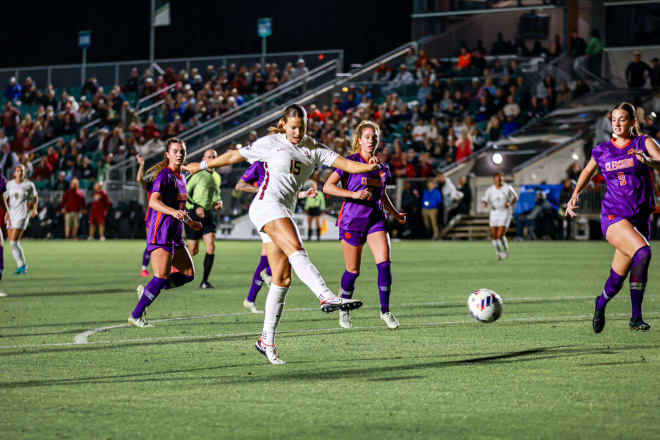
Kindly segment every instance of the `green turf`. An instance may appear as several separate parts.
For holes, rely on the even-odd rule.
[[[605,331],[597,336],[590,330],[594,296],[601,290],[613,251],[606,243],[511,243],[511,258],[498,263],[489,242],[405,242],[392,244],[394,281],[392,309],[401,322],[400,330],[390,332],[379,318],[375,267],[369,251],[365,251],[363,269],[355,294],[367,304],[353,314],[354,330],[339,329],[336,314],[321,314],[316,298],[297,281],[291,286],[277,341],[279,352],[286,365],[273,367],[253,348],[262,326],[262,316],[246,313],[241,305],[259,257],[260,243],[218,242],[212,290],[199,290],[199,278],[189,286],[163,293],[148,310],[154,329],[127,328],[126,318],[138,299],[135,294],[143,243],[136,241],[79,242],[25,241],[24,246],[30,267],[27,276],[18,278],[10,251],[5,249],[6,271],[0,286],[10,296],[0,299],[0,435],[2,439],[37,438],[125,439],[130,438],[386,439],[431,438],[657,438],[660,425],[660,344],[659,257],[653,259],[644,315],[654,326],[647,334],[628,331],[630,304],[627,286],[609,306]],[[465,304],[470,291],[484,286],[498,291],[505,300],[503,317],[494,324],[479,324],[470,317]],[[308,244],[309,254],[335,291],[344,266],[338,243]],[[84,331],[115,325],[121,326],[91,335],[85,345],[73,345],[74,337]],[[263,308],[265,288],[256,301]]]

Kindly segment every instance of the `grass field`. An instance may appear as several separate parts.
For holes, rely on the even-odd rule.
[[[123,439],[127,438],[394,439],[423,438],[660,438],[660,256],[652,261],[644,315],[653,326],[648,333],[629,332],[630,299],[627,285],[609,306],[607,326],[600,336],[591,331],[593,300],[606,278],[612,251],[605,242],[512,242],[510,259],[497,263],[490,242],[394,242],[392,310],[402,323],[398,331],[389,331],[379,317],[375,267],[367,250],[355,297],[365,300],[365,307],[353,313],[354,330],[339,329],[336,314],[321,314],[316,298],[296,279],[291,287],[276,344],[285,366],[271,366],[253,347],[262,327],[262,315],[247,314],[241,306],[259,257],[260,243],[219,242],[213,277],[216,290],[199,290],[199,278],[189,286],[163,293],[148,310],[154,329],[129,328],[125,320],[135,304],[143,242],[133,241],[81,242],[24,241],[29,267],[28,276],[17,277],[9,249],[5,249],[6,271],[0,286],[10,296],[0,299],[0,437],[4,439],[39,438]],[[496,290],[504,298],[504,315],[495,324],[479,324],[470,317],[465,304],[469,293],[480,286]],[[332,289],[336,291],[344,265],[338,243],[311,243],[307,250]],[[262,308],[267,293],[264,288],[256,301]]]

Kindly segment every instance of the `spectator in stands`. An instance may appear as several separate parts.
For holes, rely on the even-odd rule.
[[[427,235],[431,235],[433,240],[438,240],[440,230],[438,224],[438,219],[439,211],[442,207],[443,203],[443,198],[442,193],[438,190],[436,180],[433,178],[428,178],[426,182],[427,189],[424,191],[422,199],[422,215]]]
[[[437,178],[438,184],[441,185],[441,189],[443,202],[443,217],[442,225],[445,226],[450,219],[449,214],[452,209],[457,206],[462,196],[458,191],[452,181],[443,174],[445,173],[440,173]]]
[[[496,40],[493,44],[491,52],[492,55],[501,55],[513,53],[510,42],[505,41],[502,32],[498,32]]]
[[[626,71],[625,71],[627,83],[629,88],[641,88],[645,85],[648,75],[650,72],[650,66],[641,60],[641,53],[638,51],[633,51],[633,60],[627,67]]]
[[[384,82],[389,81],[392,76],[392,71],[391,67],[387,66],[387,64],[382,61],[374,71],[372,78],[372,82]]]
[[[576,160],[571,163],[571,165],[567,168],[566,173],[567,178],[576,181],[579,177],[579,176],[582,171],[582,167],[578,161]]]
[[[539,40],[535,40],[533,47],[531,51],[531,55],[537,57],[545,57],[549,55],[549,54],[548,50],[544,47],[542,45],[540,41]]]
[[[598,29],[593,29],[591,37],[588,42],[585,51],[587,57],[586,64],[587,69],[596,75],[600,76],[602,57],[602,53],[604,49],[604,43],[601,39]]]
[[[573,181],[567,177],[563,182],[563,187],[560,193],[559,198],[559,215],[563,218],[562,225],[562,237],[564,240],[568,240],[572,238],[572,231],[573,217],[565,215],[565,212],[568,201],[571,199],[573,193],[574,187]]]
[[[70,183],[70,188],[62,195],[62,207],[61,211],[65,218],[65,238],[77,240],[77,235],[80,222],[80,218],[86,211],[85,200],[83,192],[79,188],[79,179],[73,178]]]
[[[81,92],[84,95],[94,95],[98,92],[99,86],[97,78],[93,75],[91,75],[87,81],[86,81],[82,87]]]
[[[557,211],[547,200],[546,193],[539,190],[536,194],[536,201],[534,207],[529,211],[518,216],[516,223],[517,230],[516,239],[522,239],[524,234],[524,229],[527,229],[526,237],[531,239],[547,237],[554,239],[556,238],[556,230],[559,219]]]
[[[98,224],[99,232],[99,240],[104,241],[105,239],[105,219],[110,208],[111,204],[108,194],[103,188],[102,182],[96,182],[94,186],[93,199],[89,220],[89,233],[88,240],[93,240],[95,235],[96,227]]]
[[[456,147],[456,161],[459,161],[471,155],[473,151],[473,146],[472,137],[467,129],[465,129],[460,131],[460,133],[455,145]]]
[[[486,128],[486,132],[488,135],[488,139],[493,142],[497,142],[500,138],[502,130],[500,121],[499,117],[496,115],[491,117]]]
[[[3,175],[7,178],[9,178],[13,172],[15,166],[19,163],[19,159],[16,153],[10,150],[10,145],[11,144],[7,143],[2,146],[2,155],[0,158],[0,169]]]
[[[559,91],[556,98],[556,108],[560,108],[568,106],[572,101],[572,94],[570,90],[566,81],[562,81],[560,85]]]
[[[457,190],[463,195],[460,200],[457,206],[450,213],[449,217],[452,218],[458,214],[469,215],[471,208],[472,196],[472,192],[468,180],[466,176],[461,176],[458,180]]]
[[[20,84],[18,84],[16,78],[12,76],[9,80],[8,84],[5,89],[4,96],[8,102],[20,102],[22,93],[22,88]]]
[[[518,118],[521,112],[520,106],[516,103],[514,94],[507,97],[507,104],[502,108],[506,117],[510,116],[514,118]]]
[[[415,53],[415,51],[413,48],[409,48],[404,62],[405,68],[411,73],[415,71],[417,66],[418,57]]]
[[[475,56],[471,59],[470,66],[471,68],[478,69],[479,72],[483,72],[483,70],[487,68],[488,64],[483,52],[480,50],[475,51]]]
[[[575,88],[573,92],[574,98],[575,99],[577,99],[582,96],[590,92],[591,88],[590,87],[584,80],[580,79],[579,78],[576,82]]]
[[[137,67],[132,67],[129,77],[123,85],[122,90],[125,93],[138,93],[139,73]]]
[[[2,123],[2,127],[4,131],[8,137],[13,137],[13,136],[20,121],[21,116],[21,112],[13,105],[11,101],[9,101],[5,104],[5,108],[2,114],[0,114],[0,119]]]
[[[507,137],[513,133],[518,130],[519,127],[517,122],[512,116],[508,116],[502,128],[501,133],[502,136]]]
[[[466,47],[461,47],[460,52],[460,54],[458,58],[458,61],[455,67],[456,70],[459,70],[471,68],[471,66],[472,54],[468,51]]]
[[[574,30],[571,34],[571,39],[569,44],[570,50],[570,55],[575,58],[581,57],[585,55],[586,51],[586,43],[584,39],[579,36],[577,30]]]
[[[405,64],[401,64],[399,68],[399,72],[395,76],[391,84],[391,88],[392,87],[402,86],[411,84],[414,82],[414,78],[411,72],[407,70]]]

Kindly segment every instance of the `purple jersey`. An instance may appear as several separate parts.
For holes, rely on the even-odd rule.
[[[265,167],[263,162],[257,161],[251,165],[241,177],[242,181],[249,184],[254,184],[259,188],[265,177],[266,173]]]
[[[149,213],[148,223],[149,227],[147,238],[147,245],[156,245],[168,247],[173,245],[182,243],[183,223],[171,216],[152,209]],[[183,210],[187,199],[186,180],[182,175],[173,171],[167,166],[157,176],[152,185],[152,193],[160,193],[162,203],[171,208],[177,210]]]
[[[648,155],[645,143],[647,136],[643,135],[634,138],[623,148],[616,147],[612,141],[601,143],[593,149],[592,155],[606,181],[607,190],[602,203],[601,211],[603,215],[629,218],[639,215],[649,215],[654,209],[652,169],[643,164],[633,155],[627,154],[632,148],[641,150]]]
[[[388,166],[384,163],[378,170],[365,173],[350,174],[338,169],[334,170],[341,177],[342,187],[347,190],[356,192],[365,189],[370,189],[372,196],[367,200],[345,199],[339,213],[336,225],[343,230],[361,232],[367,231],[375,224],[387,218],[381,198],[387,184],[391,182],[391,174]],[[368,163],[359,152],[347,157],[347,159],[363,163]]]
[[[6,188],[7,180],[4,176],[0,175],[0,195],[4,194],[6,192]]]

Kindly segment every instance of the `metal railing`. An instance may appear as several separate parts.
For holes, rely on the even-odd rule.
[[[240,125],[273,108],[278,107],[284,102],[288,102],[298,96],[304,95],[307,90],[335,79],[340,71],[339,60],[333,60],[322,65],[305,75],[294,79],[244,104],[205,122],[178,135],[186,141],[189,156],[194,154],[208,140]],[[132,157],[125,161],[114,165],[106,172],[105,180],[112,185],[124,185],[134,180],[138,167]],[[160,155],[160,151],[145,156],[145,166],[156,162],[155,158]]]
[[[0,84],[7,84],[10,77],[15,77],[20,84],[22,78],[29,76],[38,84],[52,84],[58,88],[79,87],[86,78],[82,78],[82,64],[65,64],[63,65],[37,66],[0,68]],[[258,54],[227,55],[187,58],[167,58],[154,60],[158,64],[173,68],[177,70],[184,69],[189,72],[193,68],[197,68],[204,73],[208,64],[225,68],[232,63],[241,64],[253,64],[261,61],[262,53]],[[123,79],[128,78],[133,67],[143,70],[149,68],[149,60],[134,60],[128,61],[86,64],[87,75],[93,74],[97,77],[99,84],[120,84]],[[302,59],[309,68],[314,68],[328,61],[337,59],[343,67],[343,49],[271,53],[266,54],[265,63],[284,63]]]

